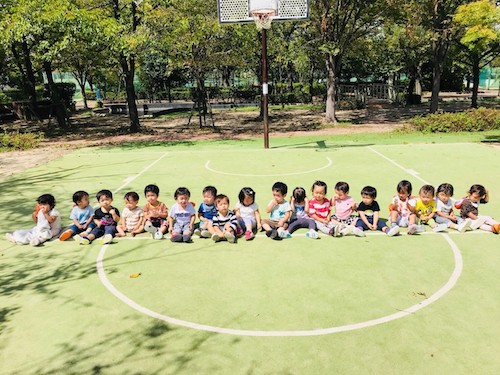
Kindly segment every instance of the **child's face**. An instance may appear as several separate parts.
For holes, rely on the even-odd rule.
[[[156,203],[158,200],[158,195],[153,192],[147,192],[145,195],[147,201],[152,204]]]
[[[207,192],[203,193],[203,201],[205,204],[210,206],[214,204],[214,195],[210,192]]]
[[[182,208],[184,208],[186,207],[188,202],[189,202],[189,196],[187,195],[181,194],[177,196],[176,201]]]
[[[224,199],[217,201],[216,206],[217,210],[224,215],[228,212],[229,203],[228,200]]]
[[[449,195],[444,192],[439,192],[437,195],[437,197],[441,202],[446,203],[449,201],[450,195]]]
[[[89,204],[89,196],[84,196],[77,202],[77,206],[82,209],[88,206]]]
[[[129,199],[125,199],[125,206],[130,210],[132,210],[136,208],[139,202],[131,198],[127,198]]]
[[[99,200],[99,203],[101,207],[105,209],[109,209],[111,206],[113,199],[109,197],[105,196],[101,196]]]
[[[374,199],[374,198],[368,195],[364,194],[363,196],[362,194],[362,202],[366,205],[370,206],[373,203]]]
[[[319,201],[323,200],[326,194],[325,191],[325,187],[323,186],[316,186],[316,184],[313,188],[312,192],[313,198]]]
[[[339,190],[335,190],[336,194],[340,200],[346,199],[347,195],[348,197],[348,192],[346,193],[342,192],[344,191]]]
[[[424,205],[428,205],[434,198],[434,196],[429,192],[430,193],[425,193],[423,192],[419,194],[421,200]]]
[[[473,202],[475,203],[479,203],[480,201],[483,197],[484,196],[482,196],[478,193],[473,193],[469,195],[469,199]]]
[[[273,189],[273,197],[275,201],[279,204],[283,203],[285,199],[286,195],[283,194],[279,191],[274,191]]]
[[[254,198],[255,197],[251,196],[246,195],[243,200],[243,205],[248,206],[252,205],[254,202]]]
[[[400,191],[399,193],[398,191],[398,197],[401,201],[406,202],[409,196],[408,192],[404,191]]]

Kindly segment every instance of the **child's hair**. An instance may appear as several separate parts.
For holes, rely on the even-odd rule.
[[[327,192],[327,184],[325,182],[318,180],[314,182],[312,186],[311,191],[313,191],[315,186],[320,187],[324,187],[325,195]]]
[[[477,184],[475,184],[471,186],[468,192],[468,194],[472,194],[476,193],[477,194],[481,197],[480,202],[481,203],[486,203],[486,199],[485,201],[483,198],[486,194],[486,189],[483,185]]]
[[[85,197],[89,197],[89,194],[85,191],[76,191],[73,195],[73,197],[72,198],[74,203],[76,204],[80,201]]]
[[[211,193],[214,197],[217,195],[217,191],[216,187],[212,186],[207,186],[203,189],[202,194],[208,193],[207,192]]]
[[[190,195],[190,192],[188,188],[184,187],[178,187],[175,192],[174,194],[174,198],[177,199],[177,197],[181,195],[186,195],[189,199]]]
[[[146,186],[144,190],[144,195],[145,195],[149,192],[151,192],[158,196],[159,194],[159,187],[153,184],[150,184]]]
[[[50,194],[43,194],[37,198],[37,203],[40,204],[47,204],[52,208],[54,208],[56,204],[56,202],[54,196]]]
[[[288,190],[287,186],[285,183],[281,182],[275,182],[272,187],[272,191],[276,192],[280,192],[282,195],[286,195]]]
[[[347,194],[348,193],[350,188],[349,189],[349,184],[346,182],[341,181],[336,183],[335,188],[336,191],[340,191],[345,194]]]
[[[254,203],[255,201],[255,192],[252,188],[248,187],[243,187],[239,193],[238,197],[241,204],[243,204],[245,197],[252,197],[253,201],[251,202]]]
[[[431,185],[424,185],[420,188],[419,192],[420,196],[422,194],[432,194],[432,196],[435,196],[435,188]]]
[[[296,187],[293,191],[293,193],[292,195],[297,203],[301,203],[305,201],[306,196],[306,192],[304,188],[300,187]]]
[[[369,186],[365,186],[361,191],[361,196],[367,196],[373,199],[375,199],[377,196],[377,191],[375,187]]]
[[[104,197],[108,198],[113,199],[113,195],[111,191],[106,189],[102,189],[104,190],[100,190],[96,195],[96,198],[99,202],[100,200],[100,198],[104,196]]]
[[[412,191],[412,183],[406,180],[403,180],[399,182],[397,186],[397,192],[400,193],[406,193],[409,195],[411,195]]]
[[[436,194],[441,192],[451,197],[454,193],[454,189],[452,185],[448,183],[444,183],[438,186]]]
[[[139,201],[139,195],[135,192],[129,192],[125,194],[124,198],[126,201],[130,201],[130,199],[137,202]]]
[[[220,194],[215,197],[215,203],[216,205],[220,202],[224,200],[227,200],[228,204],[230,203],[228,196],[227,196],[223,194]]]

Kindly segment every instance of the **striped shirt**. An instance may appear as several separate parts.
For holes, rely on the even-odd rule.
[[[309,215],[312,216],[315,214],[320,218],[325,219],[329,218],[330,208],[330,202],[328,199],[324,198],[322,202],[316,200],[316,199],[312,198],[309,202]]]
[[[230,227],[234,230],[236,230],[237,224],[237,218],[233,211],[229,210],[228,211],[226,216],[224,216],[219,212],[215,215],[214,215],[212,219],[212,223],[214,227],[218,227],[221,229],[223,229],[227,223],[230,223]]]

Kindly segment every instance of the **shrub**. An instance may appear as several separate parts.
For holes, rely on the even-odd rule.
[[[500,130],[500,110],[483,108],[482,107],[478,109],[471,109],[463,112],[432,114],[425,116],[417,116],[409,121],[414,126],[416,130],[424,132],[446,132],[477,131]]]
[[[5,132],[0,135],[0,147],[8,149],[22,150],[31,149],[37,147],[43,139],[43,133],[18,133],[20,132],[10,133]]]

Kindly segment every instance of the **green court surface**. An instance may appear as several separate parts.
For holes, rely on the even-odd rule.
[[[494,145],[457,137],[382,135],[377,136],[273,138],[270,150],[262,150],[261,140],[124,145],[120,147],[79,149],[49,163],[0,180],[0,221],[2,225],[0,247],[0,374],[493,374],[500,374],[500,326],[497,321],[500,314],[500,236],[480,231],[461,234],[452,231],[442,234],[402,235],[392,238],[374,232],[361,239],[356,237],[308,239],[300,229],[291,239],[274,242],[261,233],[253,240],[230,244],[195,238],[191,244],[174,244],[167,240],[152,240],[148,234],[118,239],[109,245],[78,246],[74,241],[51,241],[37,248],[10,244],[4,238],[4,232],[31,227],[30,214],[37,195],[51,192],[67,225],[73,191],[84,189],[94,196],[99,189],[109,189],[115,193],[114,205],[122,211],[124,193],[137,190],[144,205],[143,188],[153,182],[160,187],[160,199],[171,207],[175,188],[186,185],[191,191],[191,201],[200,204],[202,187],[212,184],[229,196],[233,207],[242,186],[253,187],[263,218],[274,181],[284,181],[290,190],[302,185],[308,192],[316,179],[327,181],[331,197],[336,181],[348,181],[352,196],[359,201],[362,186],[375,185],[383,217],[387,216],[386,207],[400,179],[411,180],[415,195],[422,184],[453,183],[457,199],[473,184],[481,183],[490,190],[490,203],[480,206],[480,213],[500,218],[500,149]]]

